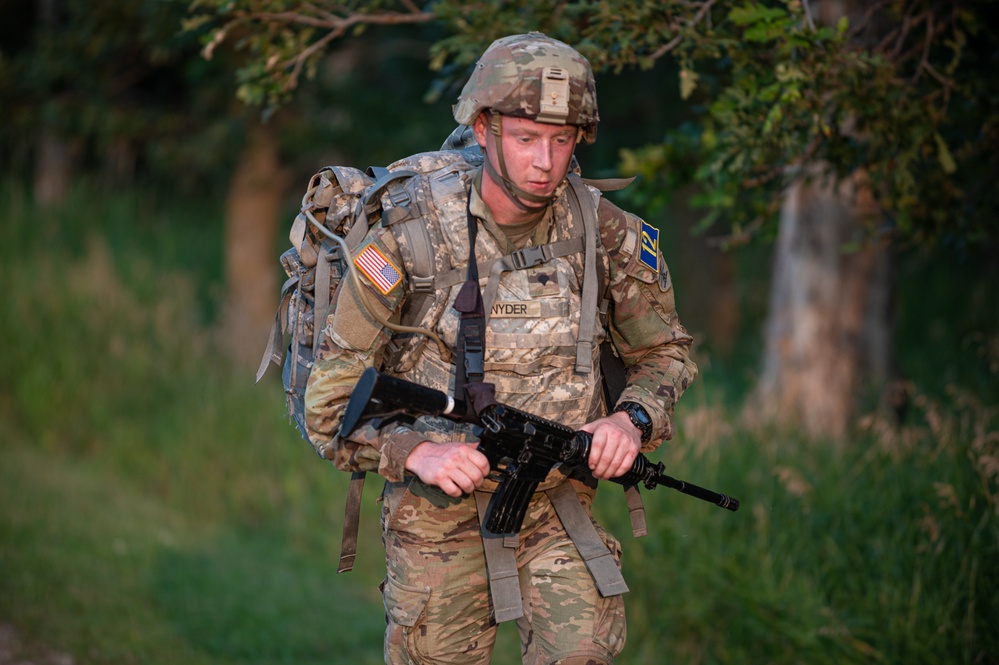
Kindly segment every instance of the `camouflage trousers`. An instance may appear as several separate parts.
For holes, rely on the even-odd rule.
[[[387,572],[382,588],[386,613],[385,660],[389,665],[441,663],[451,665],[488,663],[496,640],[497,625],[493,618],[480,526],[474,498],[454,499],[414,479],[411,483],[387,483],[383,495],[382,523]],[[521,529],[516,555],[524,614],[517,622],[524,664],[602,665],[611,663],[623,648],[627,632],[622,596],[601,597],[583,560],[567,535],[546,494],[536,493]],[[598,532],[620,567],[621,549],[618,540],[597,525]],[[572,481],[591,520],[594,490]]]

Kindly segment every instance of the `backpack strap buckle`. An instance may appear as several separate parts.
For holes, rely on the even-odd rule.
[[[544,245],[533,247],[527,247],[517,250],[510,254],[511,261],[515,269],[520,270],[538,265],[544,262],[549,258],[546,254]]]
[[[433,276],[420,276],[410,275],[410,282],[412,285],[412,291],[415,293],[433,293],[435,292]]]

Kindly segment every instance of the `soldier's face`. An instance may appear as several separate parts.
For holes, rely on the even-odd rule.
[[[577,140],[578,128],[572,125],[557,125],[537,122],[529,119],[507,116],[499,116],[502,126],[502,147],[508,177],[520,188],[529,193],[544,197],[551,196],[568,171]],[[483,112],[476,120],[474,128],[477,139],[498,172],[500,171],[495,141],[500,139],[489,129],[489,121]]]

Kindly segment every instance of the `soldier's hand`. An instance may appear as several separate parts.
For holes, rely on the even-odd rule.
[[[457,497],[470,493],[482,484],[490,469],[488,459],[476,449],[476,443],[453,442],[439,443],[424,441],[413,449],[406,461],[406,469],[414,473],[425,483],[436,486],[450,496]]]
[[[580,428],[593,436],[589,458],[589,466],[594,476],[599,479],[610,479],[623,475],[629,471],[641,448],[641,433],[632,423],[627,414],[618,412],[587,424]]]

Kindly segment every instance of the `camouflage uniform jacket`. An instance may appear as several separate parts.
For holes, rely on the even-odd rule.
[[[675,310],[673,286],[652,226],[601,198],[597,190],[590,188],[592,199],[581,204],[597,206],[604,273],[610,302],[607,326],[598,323],[590,373],[574,372],[583,264],[582,254],[553,259],[532,268],[501,273],[494,303],[487,303],[486,381],[495,384],[497,401],[577,428],[605,414],[600,381],[599,343],[608,334],[626,365],[628,384],[619,400],[641,403],[654,421],[649,451],[673,436],[672,407],[698,372],[688,353],[692,339],[680,323]],[[382,365],[391,336],[360,303],[353,283],[348,279],[330,315],[306,392],[306,417],[312,441],[320,455],[346,471],[376,471],[391,482],[403,480],[407,455],[422,441],[474,440],[469,428],[443,419],[423,417],[412,426],[360,427],[345,440],[338,435],[339,421],[355,382],[366,367]],[[426,222],[432,245],[437,249],[437,270],[466,270],[468,255],[466,205],[479,220],[476,254],[479,264],[509,253],[509,247],[471,182],[482,172],[453,162],[438,171],[412,178],[407,188]],[[405,236],[388,223],[374,226],[355,253],[355,263],[373,259],[377,265],[362,272],[366,301],[388,319],[398,321],[412,290]],[[433,342],[421,336],[404,341],[402,361],[384,370],[408,380],[446,391],[453,386],[452,357],[443,357]],[[555,242],[582,234],[582,221],[573,218],[564,181],[531,242]],[[454,352],[459,316],[452,306],[461,283],[438,293],[421,326],[432,328]],[[480,271],[482,291],[487,294],[488,275]],[[552,477],[541,489],[562,479]]]

